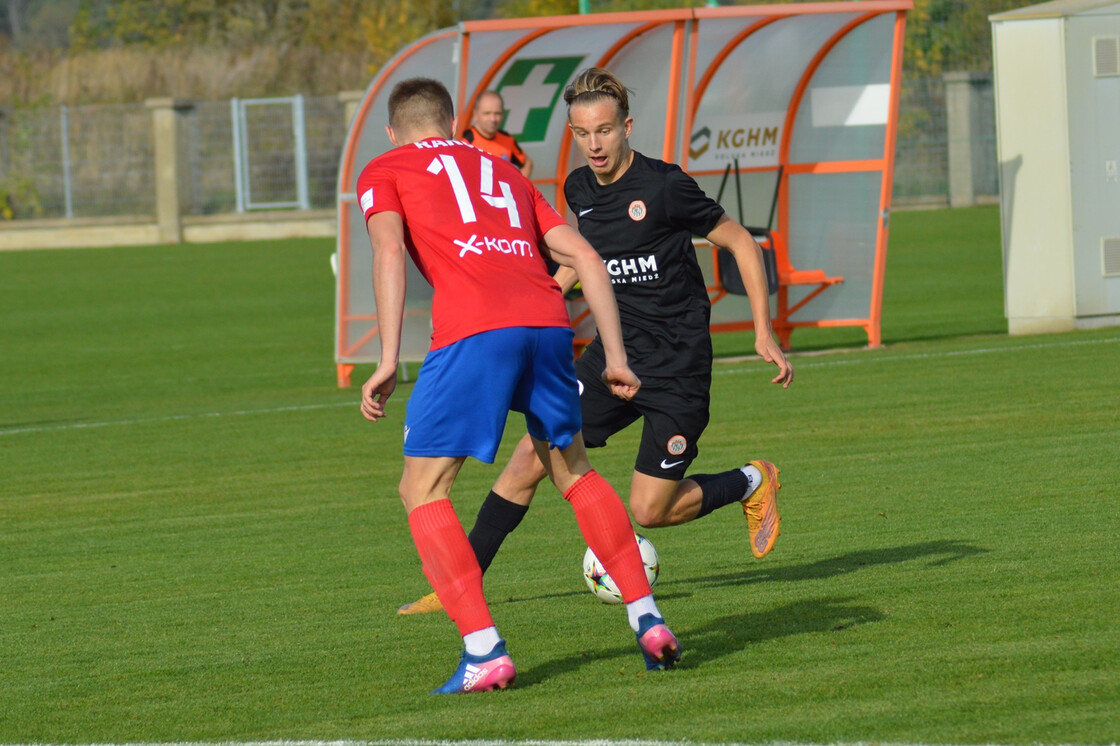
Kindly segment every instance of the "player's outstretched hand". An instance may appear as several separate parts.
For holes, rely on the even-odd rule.
[[[364,417],[371,422],[375,422],[379,419],[385,417],[385,404],[395,389],[397,378],[396,365],[388,369],[380,365],[362,387],[361,411]]]
[[[779,369],[779,374],[770,381],[776,384],[782,384],[783,388],[788,388],[793,381],[794,377],[793,367],[773,337],[768,338],[756,339],[756,352],[767,362],[775,364]]]
[[[628,366],[613,368],[609,367],[602,373],[602,379],[615,397],[628,401],[634,398],[642,383]]]

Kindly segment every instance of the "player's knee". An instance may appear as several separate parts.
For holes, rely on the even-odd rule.
[[[511,458],[511,463],[515,465],[520,472],[540,470],[543,472],[543,468],[537,455],[532,440],[528,437],[524,437],[518,443]]]
[[[517,480],[525,487],[534,486],[546,477],[547,473],[530,439],[525,437],[516,447],[510,463]]]
[[[515,448],[510,460],[502,471],[494,485],[494,491],[509,501],[525,505],[531,501],[537,485],[548,475],[536,454],[531,440],[526,436]]]
[[[635,522],[640,526],[644,528],[653,528],[668,525],[666,521],[667,517],[666,512],[661,505],[632,498],[630,502],[630,510]]]
[[[406,470],[398,485],[398,493],[406,512],[410,512],[423,503],[431,500],[432,496],[428,494],[425,488],[408,474]]]

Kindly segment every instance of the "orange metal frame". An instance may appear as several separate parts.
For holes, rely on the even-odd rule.
[[[863,2],[849,10],[858,10],[862,14],[839,29],[814,56],[802,76],[788,106],[779,155],[779,166],[746,169],[742,172],[761,172],[782,169],[778,191],[778,229],[771,231],[767,248],[774,250],[779,276],[776,310],[772,325],[782,347],[788,350],[793,329],[800,327],[862,326],[867,334],[869,347],[881,346],[881,300],[887,241],[885,216],[889,213],[891,184],[893,175],[893,145],[896,132],[905,14],[912,4],[891,2]],[[792,264],[785,235],[789,225],[789,175],[805,173],[850,173],[860,171],[882,171],[879,220],[869,318],[795,321],[790,318],[829,287],[843,282],[843,276],[830,276],[822,270],[798,270]],[[883,159],[793,164],[788,161],[794,124],[810,81],[834,47],[856,27],[889,11],[896,14],[892,53],[891,97]],[[689,108],[688,132],[692,127],[700,102],[712,77],[734,49],[758,29],[788,15],[773,5],[766,14],[771,16],[738,33],[715,57],[697,86]],[[712,247],[714,283],[708,290],[713,304],[728,294],[721,281],[716,247]],[[754,15],[757,9],[716,8],[697,10],[697,18]],[[713,323],[712,332],[753,329],[753,321]],[[798,13],[836,12],[837,4],[798,4]],[[813,286],[812,290],[791,306],[789,296],[790,286]],[[714,175],[720,171],[692,171],[692,175]],[[682,150],[682,163],[687,164],[687,149]]]
[[[685,133],[691,132],[700,103],[710,83],[726,59],[749,36],[768,25],[790,16],[850,12],[861,14],[838,30],[814,56],[799,82],[788,108],[778,159],[783,172],[778,189],[778,229],[770,233],[779,269],[778,309],[773,327],[786,348],[794,327],[863,326],[871,347],[880,345],[881,305],[894,160],[894,142],[898,125],[899,92],[906,11],[913,8],[913,0],[863,0],[859,2],[822,2],[791,5],[737,6],[466,22],[458,30],[433,35],[421,41],[421,46],[458,34],[461,42],[457,110],[466,112],[510,58],[531,42],[558,28],[617,23],[640,24],[617,40],[595,64],[606,67],[631,41],[665,24],[674,23],[670,82],[662,159],[673,162],[678,146],[678,102],[682,100],[680,85],[685,70]],[[883,175],[869,318],[863,319],[796,321],[789,318],[827,288],[844,278],[827,276],[823,270],[796,270],[790,261],[785,236],[790,222],[789,175],[808,173],[847,173],[879,170]],[[890,100],[885,149],[881,159],[819,163],[788,163],[793,126],[810,81],[831,51],[854,27],[887,13],[895,13]],[[339,206],[339,256],[338,347],[340,357],[347,356],[377,333],[376,323],[354,346],[345,344],[345,325],[351,321],[376,321],[376,315],[349,316],[349,237],[345,229],[354,201],[343,198]],[[513,43],[491,65],[467,97],[471,34],[480,31],[526,30],[526,34]],[[760,18],[720,49],[694,86],[699,22],[744,17]],[[556,176],[536,182],[557,185],[557,209],[564,213],[563,184],[571,154],[571,132],[565,128],[557,156]],[[399,65],[417,50],[409,49],[382,71],[355,116],[356,123],[365,119],[374,99]],[[357,137],[348,139],[339,184],[351,185]],[[791,307],[788,298],[789,285],[819,285]],[[713,254],[716,285],[709,289],[715,302],[726,295]],[[338,385],[348,386],[353,364],[338,363]],[[713,325],[713,332],[753,328],[750,321]],[[684,141],[678,161],[687,169],[688,149]],[[778,166],[744,169],[743,173],[777,170]],[[687,31],[690,43],[687,64],[683,58]],[[712,175],[719,171],[693,171],[693,176]],[[573,325],[586,316],[586,312],[576,316]]]
[[[348,357],[379,331],[376,324],[356,343],[348,347],[346,343],[346,331],[350,322],[359,321],[376,321],[376,315],[351,315],[350,310],[350,301],[348,284],[351,249],[348,230],[349,210],[356,207],[356,200],[341,199],[338,220],[339,249],[338,254],[338,298],[336,312],[338,316],[336,346],[338,357]],[[454,36],[457,32],[447,32],[433,35],[421,41],[406,54],[401,54],[384,69],[363,100],[354,117],[354,122],[364,121],[377,94],[386,84],[394,72],[408,57],[429,44]],[[356,137],[349,137],[345,150],[339,183],[353,189],[355,176],[353,172],[354,154],[358,141]],[[338,387],[349,387],[354,364],[337,362],[335,367]]]
[[[877,334],[872,345],[871,319],[793,321],[790,317],[830,286],[842,282],[843,277],[829,277],[821,270],[811,270],[799,273],[790,262],[784,234],[789,225],[789,179],[784,175],[778,187],[779,193],[778,209],[780,230],[775,232],[775,256],[778,261],[780,277],[785,263],[788,282],[779,283],[776,314],[772,325],[782,347],[788,350],[793,329],[800,327],[829,327],[858,325],[867,330],[870,346],[878,346]],[[783,128],[783,137],[779,149],[779,162],[786,165],[786,174],[809,173],[837,173],[864,170],[882,170],[882,161],[863,162],[859,161],[809,164],[789,164],[789,155],[794,125],[810,81],[834,47],[855,28],[870,20],[879,16],[881,12],[867,12],[842,26],[815,54],[794,91]],[[817,285],[814,289],[793,307],[789,303],[789,286],[797,284]],[[876,255],[885,250],[885,243],[876,246]],[[892,80],[892,95],[896,93],[897,80]]]
[[[675,132],[676,122],[674,101],[679,92],[675,81],[679,79],[680,63],[684,33],[683,21],[677,20],[674,32],[672,71],[670,78],[673,82],[667,96],[668,110],[673,113],[667,120],[665,142],[663,146],[663,160],[671,161],[673,149],[672,144],[674,138],[669,136],[669,132]],[[566,128],[562,136],[558,155],[557,174],[564,174],[558,178],[556,206],[562,215],[566,215],[567,207],[563,192],[563,184],[566,177],[566,165],[569,161],[572,138],[571,130]],[[606,67],[613,58],[633,40],[661,24],[652,22],[636,28],[621,38],[600,57],[595,66]],[[586,308],[573,314],[572,327],[577,329],[590,315],[590,308]],[[577,356],[592,339],[578,337],[573,340],[574,349]]]
[[[870,347],[881,346],[881,309],[886,260],[896,143],[898,124],[903,61],[903,44],[906,22],[906,13],[898,12],[895,19],[891,80],[890,106],[884,148],[884,171],[879,202],[880,214],[878,228],[876,258],[872,276],[871,315],[867,328]]]
[[[691,132],[694,126],[695,117],[702,99],[712,79],[729,55],[744,41],[760,29],[778,20],[779,16],[773,16],[755,23],[740,32],[717,53],[692,92],[688,109],[686,132]],[[680,164],[683,169],[688,170],[688,149],[683,147]],[[695,70],[695,57],[696,43],[695,38],[692,47],[693,58],[691,67]],[[693,29],[698,32],[698,23]],[[769,168],[759,170],[773,170]]]

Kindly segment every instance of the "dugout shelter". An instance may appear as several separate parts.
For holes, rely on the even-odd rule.
[[[467,124],[477,96],[489,88],[500,91],[506,107],[503,128],[515,136],[535,163],[533,181],[564,215],[562,180],[583,161],[571,139],[561,93],[579,71],[595,65],[613,70],[632,91],[633,148],[647,155],[680,164],[731,216],[751,228],[772,259],[772,311],[776,334],[786,348],[796,327],[862,327],[871,346],[878,346],[906,14],[913,0],[864,0],[782,5],[721,7],[467,22],[425,36],[399,52],[376,76],[358,107],[343,150],[339,176],[336,331],[335,347],[339,386],[348,386],[352,365],[379,360],[376,311],[371,284],[372,254],[355,192],[357,175],[369,160],[392,147],[385,132],[388,94],[398,80],[420,75],[441,80],[453,94],[461,126]],[[720,249],[697,243],[713,303],[713,332],[750,329],[750,309],[733,266],[720,262]],[[430,288],[410,263],[401,360],[422,360],[430,344]],[[570,305],[578,339],[587,340],[593,332],[578,300]]]

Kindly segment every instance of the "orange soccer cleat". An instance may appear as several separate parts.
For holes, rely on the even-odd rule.
[[[748,525],[752,554],[760,560],[771,551],[780,532],[780,516],[778,512],[776,497],[781,486],[778,481],[779,469],[769,461],[756,460],[748,463],[759,469],[763,476],[762,483],[752,491],[748,497],[741,501]]]
[[[402,615],[428,613],[442,611],[443,607],[436,593],[433,592],[413,602],[405,604],[398,609],[398,615]]]

